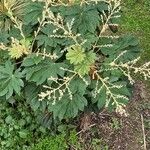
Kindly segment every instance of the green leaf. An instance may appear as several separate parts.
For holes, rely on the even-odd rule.
[[[94,53],[91,51],[89,51],[86,55],[86,59],[84,59],[84,61],[80,64],[75,65],[74,70],[78,73],[83,76],[89,73],[91,67],[94,63],[96,59],[96,57],[95,53]]]
[[[12,115],[11,117],[10,115],[6,117],[5,121],[7,124],[11,124],[13,120]]]
[[[107,3],[103,1],[99,1],[98,3],[97,1],[96,9],[97,7],[98,11],[102,12],[106,10],[108,10],[108,4]]]
[[[30,56],[24,60],[23,65],[24,67],[25,65],[25,69],[23,71],[24,75],[25,74],[27,82],[28,81],[33,81],[38,85],[42,84],[44,82],[49,78],[51,77],[56,78],[59,76],[57,75],[62,76],[63,76],[65,71],[61,69],[61,67],[64,68],[68,67],[63,63],[55,63],[48,59],[41,60],[40,58],[37,58],[35,63],[35,58]]]
[[[86,90],[87,86],[83,80],[81,78],[77,77],[72,80],[71,81],[69,85],[69,88],[73,94],[78,93],[82,95],[84,95]],[[88,83],[89,83],[89,81],[85,79]]]
[[[24,139],[27,138],[28,133],[27,132],[26,130],[22,131],[24,130],[20,131],[19,132],[19,136]]]
[[[96,103],[97,103],[98,108],[100,109],[104,107],[106,103],[107,97],[107,93],[106,95],[107,90],[105,86],[103,85],[101,85],[103,84],[99,82],[98,86],[97,84],[98,87],[97,88],[99,92],[98,91],[96,97],[92,95],[94,94],[88,95],[92,98],[91,99],[93,104]],[[96,90],[95,87],[97,83],[98,82],[94,81],[92,87],[90,88],[94,89],[92,92],[93,93],[94,92],[95,94],[95,90]]]
[[[86,92],[86,89],[88,85],[86,84],[85,83],[82,79],[77,76],[73,79],[71,81],[68,87],[69,88],[72,95],[72,99],[71,100],[69,96],[66,92],[60,101],[56,101],[55,105],[52,105],[52,104],[48,106],[50,112],[51,111],[52,111],[54,115],[54,118],[58,117],[61,121],[64,118],[69,118],[77,116],[77,113],[78,115],[79,111],[83,111],[85,106],[87,106],[87,101],[85,97],[84,96]],[[85,78],[85,79],[89,84],[89,80]]]
[[[96,54],[94,52],[90,51],[86,54],[87,63],[88,61],[89,64],[93,64],[95,62],[96,58]]]
[[[10,98],[12,96],[13,92],[18,93],[16,94],[20,94],[21,89],[24,85],[23,80],[21,79],[23,76],[23,75],[20,71],[20,69],[14,70],[14,65],[9,61],[8,60],[5,64],[5,66],[0,66],[0,96],[6,96],[6,99]]]
[[[84,45],[83,43],[83,47],[89,50],[91,50],[92,45],[98,40],[98,37],[96,35],[89,33],[86,34],[82,37],[87,40],[85,43]]]
[[[97,100],[97,105],[99,109],[103,108],[105,106],[106,102],[106,97],[107,99],[106,92],[106,88],[104,87],[103,86],[100,92],[97,96],[96,98]]]
[[[42,56],[38,56],[35,54],[31,54],[30,56],[25,58],[22,64],[22,66],[27,67],[34,65],[38,65],[43,59]]]
[[[51,47],[57,47],[58,45],[59,44],[64,45],[66,41],[66,39],[64,38],[60,38],[56,37],[58,38],[54,37],[49,37],[52,35],[54,35],[53,31],[56,30],[56,27],[51,24],[48,24],[41,28],[41,32],[40,33],[36,38],[38,44],[38,48],[39,47],[44,45],[44,47],[50,46]],[[54,33],[57,34],[58,36],[60,35],[61,37],[62,33]]]
[[[83,6],[78,8],[76,6],[76,10],[79,10],[75,12],[74,12],[70,9],[73,9],[71,8],[67,10],[73,13],[69,16],[70,13],[67,14],[67,11],[66,13],[67,17],[66,15],[67,20],[70,19],[74,18],[75,20],[73,26],[73,31],[78,32],[76,33],[86,34],[87,32],[94,33],[96,29],[96,27],[98,27],[100,19],[98,11],[92,6],[86,7],[85,6],[84,4]],[[74,13],[74,15],[72,14]]]
[[[83,63],[79,64],[75,66],[74,70],[79,74],[83,76],[89,73],[91,65],[90,67],[90,64],[86,61]]]
[[[41,86],[36,86],[36,84],[32,83],[28,83],[26,87],[25,88],[25,92],[24,90],[25,97],[27,101],[28,105],[29,103],[31,107],[34,111],[40,110],[44,112],[46,108],[47,103],[45,102],[47,101],[42,100],[44,101],[39,101],[39,96],[37,95],[41,92],[42,88]]]
[[[31,3],[27,6],[26,11],[26,15],[24,15],[24,22],[27,26],[29,24],[36,25],[34,24],[38,23],[38,18],[41,18],[42,17],[42,13],[44,5],[43,3],[33,2],[29,2]]]
[[[122,85],[122,87],[118,89],[119,88],[113,88],[112,91],[114,93],[123,95],[129,97],[131,97],[131,91],[130,93],[129,89],[132,90],[127,86],[127,82],[123,81],[125,82],[121,81],[117,81],[117,82],[112,83],[117,86],[120,85]]]
[[[134,36],[128,35],[124,35],[126,36],[123,36],[119,38],[115,41],[112,43],[106,43],[104,44],[103,42],[103,45],[108,44],[113,44],[113,46],[109,47],[102,47],[101,50],[103,54],[108,56],[110,57],[106,57],[105,61],[108,62],[109,62],[115,59],[121,52],[126,51],[127,51],[123,56],[119,58],[119,61],[123,61],[122,62],[135,59],[136,57],[137,59],[137,55],[139,55],[140,50],[141,50],[138,45],[138,40],[133,37]]]
[[[8,37],[9,39],[9,34],[8,36],[7,32],[0,32],[0,43],[7,44],[9,42]]]
[[[75,65],[81,63],[82,63],[86,56],[84,52],[85,50],[79,45],[75,45],[71,47],[68,49],[68,52],[66,56],[66,59],[70,61],[70,63]]]
[[[56,104],[55,105],[51,107],[52,112],[53,110],[54,118],[58,117],[60,121],[61,120],[64,118],[71,118],[77,116],[77,115],[79,111],[83,111],[85,106],[87,106],[87,101],[84,96],[78,94],[74,94],[73,97],[73,98],[71,101],[68,96],[64,96],[60,101],[56,102]]]

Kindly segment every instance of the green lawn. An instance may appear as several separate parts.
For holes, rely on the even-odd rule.
[[[134,35],[139,38],[141,47],[143,49],[142,58],[142,62],[149,61],[150,59],[150,0],[124,0],[123,7],[123,15],[121,25],[121,32],[126,33],[130,33]]]

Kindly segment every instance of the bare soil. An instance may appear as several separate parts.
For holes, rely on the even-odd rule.
[[[128,115],[127,117],[123,116],[119,116],[118,114],[113,113],[108,113],[108,112],[104,110],[103,112],[97,114],[93,113],[83,115],[80,121],[80,127],[81,131],[78,134],[81,140],[82,145],[84,145],[84,150],[147,150],[144,148],[150,149],[150,143],[149,139],[150,135],[150,119],[150,103],[149,98],[150,100],[150,95],[148,91],[147,92],[147,87],[141,82],[137,82],[134,86],[133,95],[132,100],[131,98],[130,102],[126,108]],[[100,139],[100,143],[94,144],[92,143],[93,139]],[[145,137],[146,142],[144,144],[144,135]],[[142,117],[144,118],[144,122],[142,122]],[[143,129],[142,127],[143,124]]]

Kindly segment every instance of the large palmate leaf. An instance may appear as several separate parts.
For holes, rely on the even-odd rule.
[[[30,2],[30,3],[26,9],[26,15],[24,17],[24,22],[25,24],[29,24],[36,25],[34,24],[38,23],[38,19],[42,17],[43,5],[44,7],[43,3],[34,2]]]
[[[85,50],[79,45],[76,45],[72,46],[72,47],[68,49],[68,53],[66,55],[66,59],[70,61],[71,64],[74,64],[74,70],[79,74],[83,76],[89,73],[90,69],[90,68],[94,63],[96,59],[96,54],[91,51],[87,52],[85,52]]]
[[[75,117],[78,113],[79,111],[83,111],[85,106],[87,106],[87,101],[85,97],[84,96],[86,91],[87,85],[89,81],[87,79],[87,84],[85,84],[85,83],[81,78],[75,77],[71,82],[68,88],[69,88],[72,96],[72,98],[71,100],[68,94],[66,94],[60,99],[62,100],[56,101],[55,105],[49,105],[49,110],[53,112],[55,118],[58,117],[61,121],[64,118],[68,118]]]
[[[47,103],[47,102],[43,100],[44,101],[39,101],[39,96],[37,95],[41,92],[42,88],[41,86],[37,86],[36,84],[32,83],[28,83],[24,90],[25,92],[24,91],[25,97],[26,99],[28,104],[30,104],[31,108],[35,111],[39,110],[44,111],[45,111]]]
[[[84,95],[88,84],[90,83],[90,80],[88,78],[84,81],[88,82],[86,83],[80,78],[77,77],[79,76],[75,77],[75,78],[71,80],[69,87],[69,88],[71,92],[71,93],[76,94],[74,93],[79,93],[80,95]]]
[[[46,26],[42,27],[41,32],[37,37],[36,39],[38,43],[38,46],[40,46],[44,45],[46,48],[46,46],[55,47],[59,44],[65,45],[64,44],[66,40],[67,39],[61,38],[57,38],[52,36],[54,35],[53,31],[57,29],[56,28],[54,25],[50,24],[47,24],[49,25],[44,25]],[[61,32],[60,36],[62,34]],[[50,37],[51,36],[53,37]]]
[[[103,108],[105,106],[107,98],[106,92],[106,88],[104,87],[102,87],[101,91],[100,91],[96,97],[97,98],[93,98],[95,102],[96,101],[97,101],[97,105],[99,109]]]
[[[23,77],[23,75],[20,71],[19,69],[15,70],[14,69],[14,65],[10,63],[12,62],[8,61],[5,64],[5,66],[0,66],[0,96],[6,96],[6,99],[10,98],[14,92],[18,94],[20,94],[21,88],[22,86],[23,88],[24,84],[21,78]]]
[[[86,53],[86,58],[80,63],[74,66],[76,67],[74,68],[76,72],[83,76],[89,73],[91,66],[93,66],[94,63],[96,59],[96,57],[95,53],[92,52],[92,51],[88,51],[90,52]]]
[[[75,29],[79,32],[84,34],[88,31],[89,32],[95,32],[96,27],[99,25],[99,15],[97,11],[95,10],[86,10],[77,15],[76,18],[74,25],[74,29]]]
[[[79,111],[83,111],[85,106],[87,106],[87,101],[85,97],[79,94],[75,94],[74,93],[73,98],[71,101],[67,95],[67,97],[65,96],[59,101],[58,101],[56,105],[49,107],[49,110],[53,112],[55,118],[58,117],[61,121],[64,118],[68,118],[75,117],[78,113]]]
[[[25,59],[22,65],[22,66],[26,67],[25,68],[23,72],[25,73],[26,79],[28,81],[32,81],[36,82],[37,85],[41,84],[47,80],[51,77],[56,78],[57,78],[59,74],[59,76],[63,76],[64,74],[64,70],[60,68],[63,67],[61,68],[66,68],[67,66],[62,63],[55,63],[53,62],[49,59],[42,59],[42,57],[34,55],[31,55],[31,58],[30,56]]]
[[[105,47],[101,48],[102,53],[105,55],[109,55],[108,59],[105,60],[110,61],[111,61],[117,57],[121,52],[126,50],[127,52],[121,57],[120,57],[123,62],[125,61],[132,60],[137,57],[138,53],[139,55],[140,49],[138,44],[138,40],[132,36],[131,35],[128,35],[121,37],[117,39],[117,40],[113,42],[109,39],[106,40],[112,43],[109,43],[107,42],[102,44],[112,44],[112,46]]]
[[[90,5],[86,7],[85,5],[81,6],[80,5],[80,4],[76,5],[75,5],[71,7],[62,7],[59,9],[58,8],[54,11],[58,12],[58,10],[60,11],[59,13],[64,16],[66,22],[70,22],[70,19],[71,21],[74,17],[74,23],[72,29],[73,31],[78,33],[85,34],[88,32],[94,33],[96,28],[97,27],[98,27],[100,19],[99,13],[98,12],[94,5]]]
[[[13,40],[15,41],[11,43],[11,47],[7,50],[9,50],[9,54],[11,57],[12,58],[17,59],[21,58],[25,53],[26,56],[29,52],[30,42],[30,40],[26,39],[28,40],[20,40],[22,41]]]
[[[84,52],[85,50],[79,45],[75,45],[70,48],[68,48],[68,52],[66,56],[67,59],[70,60],[70,63],[75,65],[81,63],[82,63],[82,62],[85,58],[86,56]]]

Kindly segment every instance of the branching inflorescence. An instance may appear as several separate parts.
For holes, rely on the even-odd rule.
[[[133,60],[123,63],[124,62],[116,63],[116,62],[119,58],[120,57],[127,52],[125,51],[123,52],[113,61],[109,64],[108,65],[113,69],[117,69],[121,70],[123,74],[127,77],[131,84],[135,83],[134,79],[132,77],[132,73],[137,74],[139,74],[144,77],[145,80],[148,80],[150,77],[150,62],[146,62],[146,63],[138,67],[137,64],[140,59],[140,57],[137,58]]]

